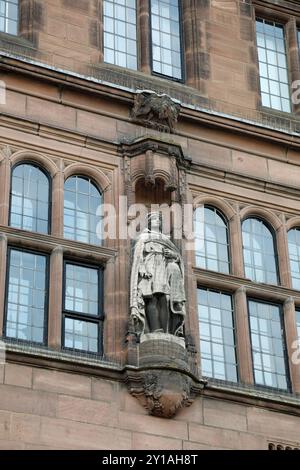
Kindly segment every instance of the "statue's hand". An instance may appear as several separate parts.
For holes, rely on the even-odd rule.
[[[164,249],[164,256],[167,258],[176,258],[177,255],[171,250],[169,249]]]
[[[152,274],[145,270],[144,266],[142,266],[139,271],[140,276],[145,279],[150,279],[152,276]]]
[[[142,277],[142,278],[147,279],[148,279],[148,280],[152,278],[152,274],[148,272],[145,271],[145,272],[140,273]]]
[[[134,323],[137,323],[139,320],[139,313],[137,308],[135,307],[134,306],[131,310],[131,317]]]

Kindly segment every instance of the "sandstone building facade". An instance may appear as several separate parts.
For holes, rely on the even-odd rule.
[[[0,366],[0,449],[295,449],[300,447],[300,356],[297,344],[300,336],[300,130],[298,93],[300,76],[300,4],[295,0],[0,0],[0,333],[7,359]],[[144,394],[140,379],[139,346],[129,324],[129,299],[132,240],[119,236],[124,214],[136,202],[148,207],[153,203],[193,207],[196,239],[191,250],[186,238],[175,240],[185,264],[186,308],[185,341],[190,371],[184,373],[193,381],[193,398],[171,418],[152,416],[136,397]],[[99,221],[96,208],[110,203],[116,210],[117,236],[100,240],[96,234]],[[157,98],[158,105],[138,113],[140,99]]]

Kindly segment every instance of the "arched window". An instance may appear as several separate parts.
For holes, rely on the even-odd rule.
[[[291,272],[292,281],[292,285],[294,289],[300,290],[300,228],[293,228],[288,233],[288,243],[289,253]]]
[[[101,234],[101,230],[99,226],[100,218],[97,214],[97,209],[102,203],[102,195],[92,181],[88,178],[80,176],[72,176],[66,180],[64,191],[64,237],[70,239],[91,244],[100,244],[99,235]]]
[[[201,268],[228,274],[230,271],[228,226],[221,213],[216,208],[205,206],[203,207],[199,207],[195,210],[194,219],[195,242],[196,260],[196,266]]]
[[[49,180],[46,174],[40,168],[33,164],[26,163],[17,165],[13,170],[12,174],[11,195],[10,218],[10,226],[21,229],[42,233],[49,233],[49,220],[50,206],[49,202],[50,188]]]
[[[263,221],[255,218],[249,218],[244,221],[242,225],[244,262],[245,270],[245,276],[255,282],[273,284],[278,284],[277,258],[274,243],[273,234]]]

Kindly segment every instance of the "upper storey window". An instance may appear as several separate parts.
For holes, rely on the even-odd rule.
[[[262,105],[267,107],[286,112],[291,112],[291,107],[289,85],[288,78],[287,57],[285,45],[284,27],[280,24],[262,19],[257,18],[256,23],[256,34],[257,40],[261,91]]]
[[[104,0],[104,60],[105,62],[120,66],[135,70],[137,69],[137,39],[136,4],[136,0]]]
[[[178,80],[182,79],[181,37],[180,26],[180,9],[178,0],[151,0],[151,21],[152,43],[152,64],[153,72],[167,76]]]
[[[183,78],[183,71],[181,25],[181,10],[179,0],[151,0],[143,3],[143,10],[149,17],[149,22],[143,26],[138,26],[137,19],[137,11],[140,4],[137,0],[103,0],[104,62],[135,70],[139,69],[138,50],[142,59],[150,53],[148,66],[151,67],[153,73],[180,82]],[[142,40],[138,49],[138,35],[143,36]]]
[[[16,35],[18,34],[18,0],[0,0],[0,31],[11,34]]]

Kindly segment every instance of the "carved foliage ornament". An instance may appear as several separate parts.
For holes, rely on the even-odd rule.
[[[143,91],[136,94],[134,105],[132,112],[132,118],[137,121],[145,125],[161,131],[170,132],[174,132],[174,127],[177,122],[181,108],[180,104],[175,103],[169,96],[164,94],[160,95],[150,91]]]

